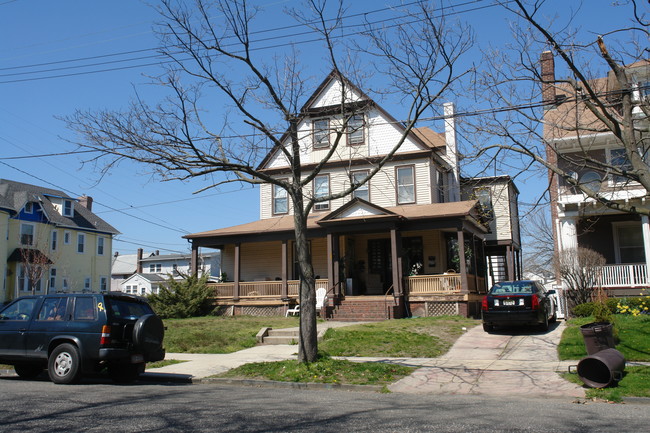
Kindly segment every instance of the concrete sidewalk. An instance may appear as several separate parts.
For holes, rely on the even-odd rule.
[[[556,349],[565,323],[558,323],[547,333],[514,335],[510,333],[486,334],[479,325],[467,331],[445,356],[434,358],[340,357],[357,362],[377,362],[392,363],[419,367],[414,373],[389,386],[390,391],[402,393],[438,393],[461,394],[519,395],[584,397],[584,389],[560,378],[557,373],[567,371],[569,365],[576,365],[576,361],[558,361]],[[186,377],[195,381],[250,362],[273,361],[297,358],[298,347],[294,345],[269,345],[256,347],[229,354],[210,355],[198,354],[167,354],[167,359],[188,360],[186,362],[148,371],[145,376],[162,374]],[[346,326],[348,323],[326,322],[318,327]]]

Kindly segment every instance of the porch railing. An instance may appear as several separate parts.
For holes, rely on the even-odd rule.
[[[240,298],[281,298],[282,294],[282,281],[248,281],[239,283],[239,294]],[[225,282],[223,283],[209,283],[208,286],[212,287],[215,292],[215,298],[233,298],[235,282]],[[288,296],[297,298],[299,291],[299,280],[287,280],[288,290]],[[328,288],[328,279],[316,279],[316,289],[321,288]]]
[[[602,288],[621,287],[636,287],[649,285],[647,265],[643,264],[630,264],[628,265],[606,265],[601,268],[599,274],[598,283]]]
[[[405,280],[406,289],[411,295],[416,294],[445,293],[457,293],[461,292],[461,276],[457,274],[439,275],[418,275],[406,277]]]

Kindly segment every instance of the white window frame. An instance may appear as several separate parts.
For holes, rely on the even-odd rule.
[[[288,204],[289,204],[288,194],[286,190],[280,186],[275,184],[271,184],[272,192],[271,190],[272,198],[272,212],[274,215],[279,214],[288,214],[289,208]],[[278,201],[283,201],[285,204],[285,211],[277,211],[278,206],[277,205]],[[279,179],[285,181],[289,179],[287,179]]]
[[[52,251],[56,251],[58,248],[58,232],[57,230],[53,230],[51,231],[50,242],[50,250]]]
[[[62,205],[62,215],[68,217],[70,217],[74,216],[74,208],[73,201],[71,200],[64,199]]]
[[[26,246],[34,246],[35,242],[35,238],[36,228],[34,224],[26,223],[21,223],[20,228],[19,241],[21,245]],[[31,240],[29,243],[25,243],[23,237],[24,236],[31,236]],[[23,229],[28,227],[31,228],[31,235],[29,234],[24,233]]]
[[[49,271],[49,288],[50,292],[52,291],[56,291],[56,278],[57,270],[55,267],[51,267]]]
[[[27,202],[24,207],[24,213],[27,214],[33,214],[34,212],[34,203],[32,202]]]
[[[104,255],[105,245],[105,238],[100,236],[98,236],[97,239],[97,254],[98,256],[102,256]]]
[[[88,276],[84,278],[84,290],[92,291],[92,278],[89,276]]]
[[[314,149],[325,149],[330,147],[330,118],[321,118],[312,120],[312,124],[313,146]],[[317,124],[320,124],[324,122],[327,124],[317,126]]]
[[[85,252],[85,246],[86,242],[85,235],[84,233],[78,233],[77,236],[77,245],[76,250],[78,254],[84,254]]]
[[[404,165],[400,166],[395,166],[395,176],[396,198],[396,202],[398,205],[405,204],[413,204],[417,202],[416,176],[415,169],[415,165]],[[403,170],[410,170],[411,174],[412,182],[408,184],[400,185],[400,172]],[[412,188],[412,200],[400,200],[400,188]]]
[[[369,180],[352,192],[352,198],[356,198],[358,197],[369,202],[370,202],[370,180]],[[351,172],[350,175],[351,182],[353,185],[360,182],[355,180],[358,175],[362,180],[366,178],[369,174],[369,170],[357,170]],[[359,197],[359,194],[365,192],[365,197]]]
[[[365,117],[363,113],[358,114],[354,114],[348,119],[346,131],[347,133],[347,144],[350,146],[354,146],[363,145],[365,142]]]
[[[313,197],[316,198],[328,196],[331,194],[330,178],[329,174],[321,174],[314,177],[313,182]],[[324,201],[322,202],[315,203],[313,208],[315,211],[330,210],[330,201]],[[326,192],[317,192],[317,182],[322,181],[324,178],[326,181]]]
[[[104,276],[100,276],[99,279],[99,288],[100,292],[107,292],[108,290],[108,277]]]
[[[64,233],[63,237],[64,245],[68,245],[71,244],[71,231],[66,230]]]
[[[614,240],[614,245],[615,259],[617,264],[622,264],[620,250],[621,252],[621,246],[618,231],[619,228],[624,227],[639,227],[640,231],[642,232],[641,222],[612,222],[612,228]],[[634,248],[643,248],[643,239],[641,236],[640,240],[640,244],[637,246],[631,246]]]

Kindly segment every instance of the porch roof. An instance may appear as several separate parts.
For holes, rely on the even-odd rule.
[[[386,221],[394,222],[397,216],[402,222],[430,220],[428,221],[451,220],[468,222],[475,228],[482,232],[487,231],[479,222],[476,208],[477,200],[419,205],[407,205],[383,208],[386,212],[372,215],[340,217],[340,208],[326,214],[318,213],[308,216],[307,230],[322,230],[325,226],[335,222],[339,224],[357,224],[361,222],[379,222]],[[182,237],[190,240],[228,238],[235,236],[240,236],[287,232],[294,233],[294,219],[292,214],[279,217],[269,218],[234,226],[213,230],[189,234]],[[354,200],[346,205],[351,205],[356,201]]]

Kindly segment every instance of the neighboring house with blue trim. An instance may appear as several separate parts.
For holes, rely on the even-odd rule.
[[[117,230],[92,212],[92,197],[85,196],[75,199],[58,190],[8,180],[0,179],[0,233],[4,234],[0,239],[0,270],[2,277],[0,288],[0,303],[22,295],[34,293],[38,294],[60,291],[76,292],[85,290],[95,292],[109,290],[111,270],[112,240]]]

